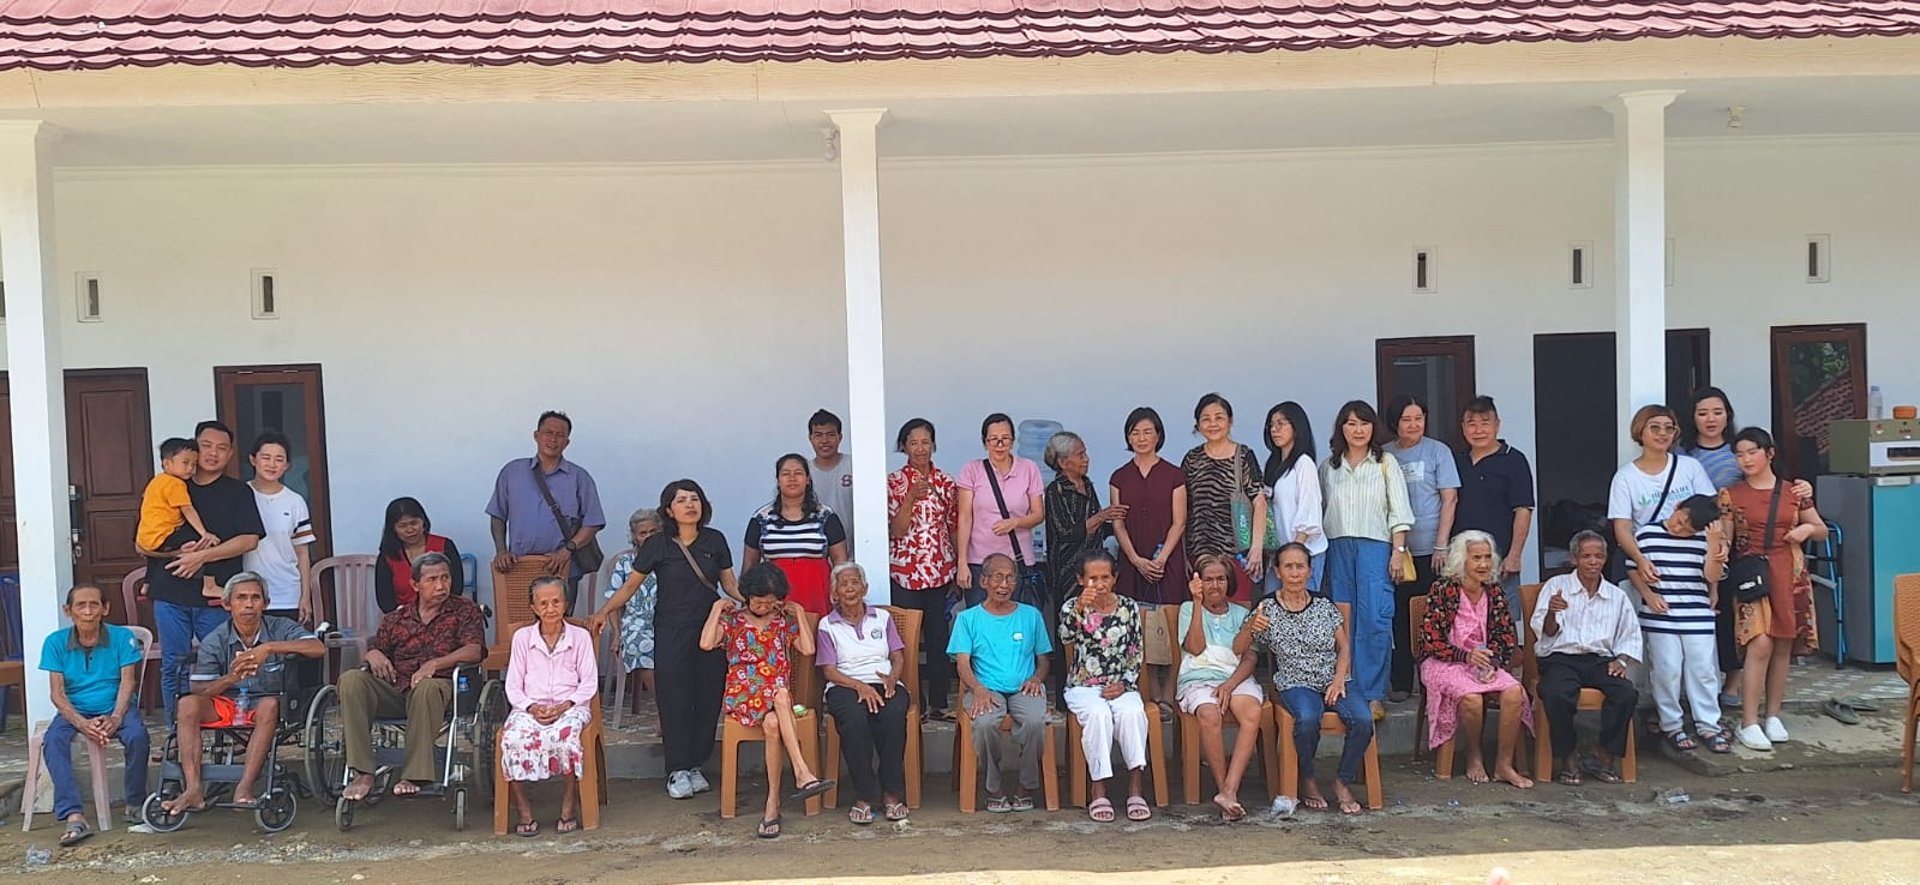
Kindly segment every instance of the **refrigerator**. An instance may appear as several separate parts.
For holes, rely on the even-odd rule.
[[[1892,608],[1894,576],[1920,572],[1920,486],[1915,475],[1829,475],[1816,478],[1815,504],[1823,517],[1841,528],[1842,541],[1839,552],[1843,617],[1836,620],[1832,595],[1815,588],[1816,612],[1821,648],[1830,654],[1835,648],[1835,627],[1845,631],[1847,660],[1867,664],[1889,664],[1895,661]]]

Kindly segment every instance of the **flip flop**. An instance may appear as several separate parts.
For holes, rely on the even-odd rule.
[[[530,838],[537,836],[540,829],[540,824],[537,819],[529,819],[519,822],[514,829],[515,836]]]
[[[227,807],[235,811],[250,811],[258,809],[261,804],[262,800],[256,797],[252,797],[244,799],[234,799],[227,803]]]
[[[755,833],[758,838],[765,839],[777,839],[781,834],[781,817],[777,816],[769,819],[763,819],[757,827]]]
[[[1837,721],[1847,725],[1858,725],[1861,721],[1855,707],[1838,699],[1829,699],[1823,703],[1821,708],[1824,713]]]
[[[1571,768],[1565,768],[1557,775],[1555,779],[1557,783],[1563,786],[1574,787],[1578,787],[1583,785],[1583,780],[1580,772]]]
[[[869,825],[874,821],[874,812],[870,805],[854,805],[849,809],[848,816],[851,823],[864,826]]]
[[[1032,811],[1035,807],[1035,803],[1031,795],[1016,795],[1011,798],[1011,810],[1015,812],[1019,812]]]
[[[1102,823],[1107,823],[1115,820],[1115,811],[1109,799],[1101,796],[1090,803],[1087,810],[1089,818],[1095,822]]]
[[[1142,822],[1148,820],[1152,817],[1152,807],[1143,796],[1130,796],[1126,801],[1126,814],[1129,820],[1135,822]]]
[[[1341,800],[1339,803],[1339,810],[1342,815],[1352,816],[1361,814],[1364,809],[1360,802],[1356,800]]]
[[[67,823],[64,832],[60,838],[58,843],[60,847],[71,847],[87,840],[95,834],[89,824],[84,821],[73,821]]]
[[[790,794],[791,799],[797,801],[803,801],[827,792],[835,785],[835,781],[831,779],[821,779],[817,778],[808,784],[797,789],[794,793]]]
[[[1303,797],[1300,801],[1300,806],[1312,811],[1326,811],[1329,807],[1327,800],[1322,796],[1312,796],[1310,797]]]
[[[985,809],[990,813],[1007,813],[1014,810],[1013,802],[1006,796],[1002,795],[997,796],[989,795],[985,803]]]
[[[556,823],[555,832],[560,834],[571,833],[580,830],[581,826],[580,821],[574,817],[560,817]]]
[[[1590,763],[1585,768],[1584,774],[1606,784],[1620,784],[1624,782],[1621,776],[1609,768]]]
[[[910,809],[905,803],[897,802],[893,802],[885,804],[885,819],[889,821],[897,821],[906,820],[910,815]]]

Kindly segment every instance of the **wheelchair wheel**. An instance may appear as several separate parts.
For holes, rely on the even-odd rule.
[[[456,831],[464,831],[466,824],[468,791],[463,788],[454,790],[453,799]]]
[[[170,813],[165,810],[163,805],[178,796],[178,789],[171,784],[163,784],[160,791],[149,795],[143,803],[140,810],[142,819],[146,826],[156,832],[163,833],[171,833],[181,828],[187,817],[186,812]]]
[[[286,829],[292,824],[297,813],[297,803],[293,794],[286,789],[277,787],[264,798],[256,810],[255,816],[257,825],[266,833],[277,833]]]
[[[507,714],[507,705],[503,683],[499,680],[489,680],[483,688],[480,698],[472,740],[474,765],[470,775],[475,794],[484,802],[491,800],[494,781],[494,767],[499,764],[497,758],[497,736]]]
[[[321,687],[310,703],[302,741],[305,759],[305,775],[317,799],[325,805],[335,802],[343,789],[345,761],[343,720],[340,713],[338,693],[333,685]]]
[[[335,809],[335,819],[338,829],[342,832],[347,832],[351,830],[354,824],[355,802],[343,796],[336,800]]]

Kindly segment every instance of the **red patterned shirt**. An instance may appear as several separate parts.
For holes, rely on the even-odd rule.
[[[905,588],[919,590],[940,588],[953,581],[956,573],[956,554],[953,537],[957,522],[957,487],[952,476],[934,467],[928,480],[932,490],[916,502],[906,534],[889,542],[891,580]],[[911,465],[889,474],[887,485],[888,516],[891,520],[906,502],[909,484],[924,475]]]
[[[485,647],[485,619],[478,605],[462,597],[450,595],[431,622],[421,623],[417,604],[400,607],[385,615],[369,649],[381,651],[392,663],[394,671],[393,686],[404,690],[417,670],[429,660],[447,655],[466,645]],[[435,676],[451,675],[449,668]]]

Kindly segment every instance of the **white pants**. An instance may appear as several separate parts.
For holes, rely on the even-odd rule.
[[[1117,741],[1128,770],[1143,768],[1147,760],[1147,719],[1138,691],[1127,691],[1111,700],[1102,697],[1102,689],[1090,687],[1069,687],[1064,690],[1064,701],[1080,724],[1082,745],[1091,781],[1104,781],[1112,776],[1111,760],[1113,745]]]
[[[1685,727],[1680,697],[1684,694],[1698,730],[1717,730],[1721,712],[1718,703],[1720,680],[1715,636],[1711,634],[1680,635],[1648,631],[1644,633],[1650,667],[1649,678],[1662,732],[1671,734]]]

